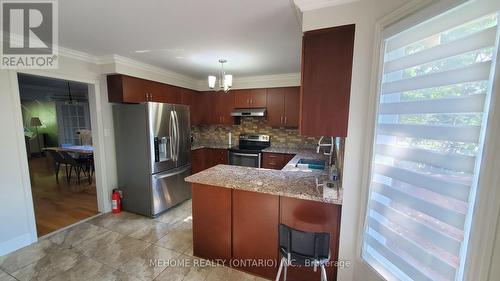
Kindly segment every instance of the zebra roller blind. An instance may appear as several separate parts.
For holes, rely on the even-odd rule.
[[[383,67],[380,84],[377,116],[370,177],[369,197],[364,229],[362,257],[387,280],[461,280],[479,171],[483,137],[486,126],[498,37],[498,14],[472,18],[456,16],[467,11],[456,11],[443,14],[386,39],[384,43]]]

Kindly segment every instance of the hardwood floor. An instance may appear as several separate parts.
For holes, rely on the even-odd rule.
[[[95,180],[93,179],[92,184],[89,184],[86,178],[82,178],[81,183],[77,183],[76,176],[73,174],[69,185],[66,180],[65,168],[62,166],[59,175],[59,183],[56,182],[55,174],[52,162],[49,156],[40,158],[30,158],[29,163],[32,193],[33,198],[37,231],[39,237],[94,215],[98,213]]]

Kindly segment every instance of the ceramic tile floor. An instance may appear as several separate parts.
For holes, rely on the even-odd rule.
[[[105,214],[71,228],[42,239],[36,243],[5,256],[0,257],[0,281],[31,280],[59,280],[63,281],[82,280],[114,280],[149,280],[176,281],[187,280],[234,281],[238,280],[251,281],[262,281],[266,280],[230,268],[209,266],[206,261],[192,256],[192,240],[191,201],[187,201],[155,219],[151,219],[130,213],[124,212],[117,215]],[[151,267],[151,261],[168,261],[164,264],[159,264]],[[182,262],[186,266],[179,266]]]

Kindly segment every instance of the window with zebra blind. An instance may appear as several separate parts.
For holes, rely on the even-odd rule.
[[[462,280],[478,180],[481,172],[481,159],[496,59],[498,52],[498,13],[472,17],[458,7],[383,40],[383,65],[381,69],[377,110],[369,186],[369,196],[363,235],[362,258],[386,280],[425,280],[429,281]]]

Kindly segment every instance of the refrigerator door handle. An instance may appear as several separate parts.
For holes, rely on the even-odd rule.
[[[178,161],[180,146],[180,135],[179,122],[178,118],[177,111],[174,110],[174,114],[176,123],[176,161]]]
[[[169,131],[170,143],[169,148],[171,157],[175,162],[175,155],[173,149],[174,151],[173,143],[175,142],[174,139],[173,134],[174,134],[173,130],[174,132],[173,116],[173,112],[170,112],[169,125]]]
[[[177,125],[176,116],[175,110],[172,111],[173,119],[173,128],[174,134],[173,139],[174,139],[173,143],[174,151],[174,161],[178,162],[178,144],[177,146],[178,140],[178,129]]]
[[[174,171],[163,173],[161,173],[153,175],[154,178],[156,179],[160,179],[169,177],[184,173],[185,172],[191,169],[191,165],[189,164],[184,167],[179,169],[175,169]]]

